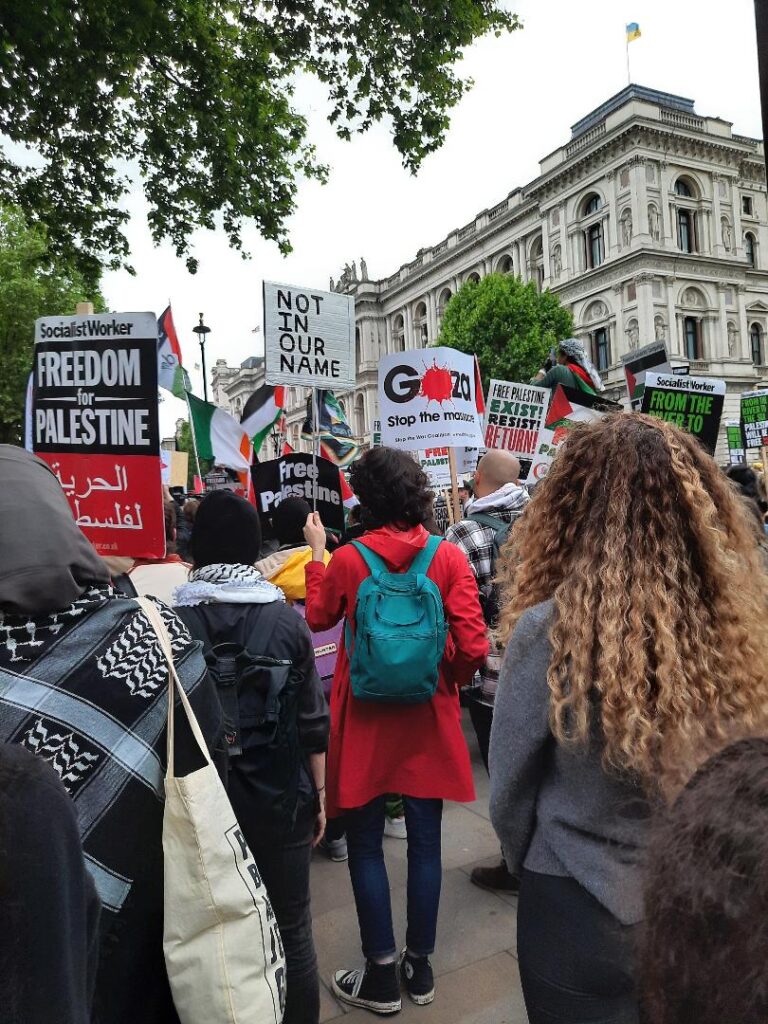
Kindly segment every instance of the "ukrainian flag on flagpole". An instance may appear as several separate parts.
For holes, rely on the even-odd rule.
[[[626,25],[626,39],[627,43],[635,40],[641,37],[641,31],[638,22],[633,22]]]

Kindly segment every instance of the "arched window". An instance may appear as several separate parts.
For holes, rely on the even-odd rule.
[[[444,288],[440,293],[437,305],[438,320],[441,322],[445,314],[446,307],[452,296],[451,290],[448,288]]]
[[[429,332],[427,318],[427,305],[423,302],[419,302],[415,308],[413,321],[415,337],[417,345],[424,347],[429,346]]]
[[[673,189],[677,195],[688,198],[694,198],[695,193],[689,179],[683,178],[678,178]]]
[[[511,255],[506,254],[497,262],[496,273],[508,274],[513,272],[513,261]]]
[[[602,208],[602,201],[600,196],[596,192],[586,197],[582,205],[582,216],[588,216],[597,212]]]
[[[529,254],[529,263],[531,276],[540,291],[543,286],[545,274],[544,270],[543,247],[543,241],[541,236],[537,236],[533,241],[530,247]]]
[[[751,356],[753,364],[757,366],[762,366],[764,362],[763,341],[763,333],[759,323],[753,323],[750,328],[750,342]]]
[[[745,233],[745,253],[748,265],[754,268],[756,265],[756,244],[755,237],[751,232]]]
[[[466,281],[469,282],[479,283],[481,279],[480,275],[476,270],[467,275]]]
[[[361,339],[361,332],[359,327],[355,327],[355,353],[358,366],[362,363],[363,357]]]
[[[404,318],[402,314],[398,314],[394,319],[393,326],[393,343],[395,352],[400,352],[405,351],[405,333]]]
[[[356,436],[360,437],[364,437],[366,433],[365,412],[365,408],[363,395],[359,394],[355,400],[354,427]]]
[[[594,269],[602,264],[604,257],[603,232],[602,223],[598,222],[590,226],[585,233],[585,260],[587,269]]]

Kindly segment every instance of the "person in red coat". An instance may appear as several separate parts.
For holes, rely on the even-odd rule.
[[[332,980],[333,991],[341,1001],[383,1014],[395,1013],[402,1007],[387,874],[382,849],[386,793],[403,793],[408,843],[408,913],[407,946],[400,960],[400,976],[412,1000],[423,1005],[434,998],[434,978],[429,958],[434,949],[441,880],[441,824],[443,800],[472,801],[475,796],[470,760],[462,729],[458,691],[483,664],[488,651],[487,633],[479,601],[476,582],[463,551],[441,542],[426,574],[439,588],[449,631],[434,698],[423,704],[389,704],[358,701],[351,692],[349,659],[343,647],[339,653],[331,693],[331,728],[327,781],[328,814],[345,816],[351,874],[366,965],[364,969],[338,971]],[[390,572],[405,572],[430,537],[423,524],[431,518],[433,497],[425,474],[408,454],[388,448],[372,448],[353,466],[350,482],[361,503],[365,533],[359,541],[381,557]],[[306,620],[312,630],[328,629],[347,615],[354,636],[354,615],[358,588],[369,573],[361,554],[352,544],[338,549],[327,567],[323,564],[325,532],[317,512],[308,518],[304,536],[312,549],[312,561],[306,565]]]

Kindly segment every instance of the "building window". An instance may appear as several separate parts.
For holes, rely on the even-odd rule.
[[[413,324],[417,345],[424,347],[429,346],[429,336],[427,318],[427,308],[425,302],[420,302],[415,309]]]
[[[610,365],[610,351],[609,336],[607,328],[599,328],[592,333],[592,355],[595,366],[600,373],[607,370]]]
[[[393,345],[395,353],[405,351],[405,334],[404,319],[402,315],[397,315],[395,318],[393,328]]]
[[[693,192],[687,181],[681,178],[676,181],[674,190],[677,195],[688,198],[693,198]]]
[[[701,336],[701,322],[694,317],[684,317],[684,332],[685,354],[689,360],[696,361],[702,359]]]
[[[750,339],[751,355],[753,364],[757,366],[763,365],[763,340],[761,326],[757,323],[753,323],[750,329]]]
[[[745,253],[749,266],[754,268],[756,265],[755,250],[755,238],[753,234],[747,233],[745,236]]]
[[[680,249],[686,253],[695,253],[695,247],[694,213],[691,211],[683,209],[678,212],[679,244]]]
[[[750,217],[753,216],[753,197],[746,195],[742,195],[742,213],[745,215]]]
[[[602,203],[601,198],[596,194],[594,194],[586,200],[583,212],[583,216],[587,216],[597,212],[601,209]]]
[[[636,285],[633,281],[627,285],[627,301],[632,302],[636,301],[637,296],[636,289]]]
[[[586,255],[586,261],[587,269],[593,269],[600,266],[604,260],[603,239],[603,233],[602,224],[598,223],[591,226],[585,233]]]

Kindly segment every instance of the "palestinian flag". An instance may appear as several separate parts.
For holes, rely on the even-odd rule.
[[[192,429],[194,433],[198,456],[202,459],[213,460],[215,465],[233,469],[239,472],[250,470],[253,449],[250,438],[238,421],[227,412],[188,393],[187,394]]]
[[[189,383],[186,373],[183,368],[181,351],[172,317],[171,305],[169,305],[158,320],[158,385],[183,400],[185,396],[185,391],[189,389]]]
[[[282,418],[285,403],[283,387],[272,387],[265,384],[256,390],[247,401],[243,410],[241,418],[241,427],[252,440],[254,451],[257,453],[277,422]]]

